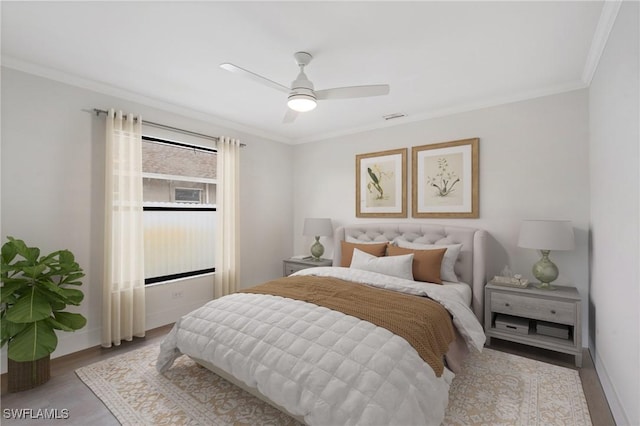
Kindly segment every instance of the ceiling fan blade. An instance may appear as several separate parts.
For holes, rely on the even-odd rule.
[[[337,88],[315,91],[316,98],[319,100],[332,99],[343,99],[376,96],[385,95],[389,93],[390,89],[389,85],[366,85],[364,86],[354,86]]]
[[[242,75],[255,81],[262,84],[283,92],[288,93],[291,91],[290,88],[273,81],[257,74],[242,68],[230,63],[221,63],[220,67],[228,71]]]
[[[299,114],[300,113],[289,108],[287,108],[287,110],[283,119],[283,123],[286,124],[292,123],[296,119]]]

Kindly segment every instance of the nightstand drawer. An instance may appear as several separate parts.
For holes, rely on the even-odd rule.
[[[307,265],[299,264],[285,263],[284,266],[284,275],[287,276],[292,274],[300,270],[302,270],[311,267]]]
[[[319,267],[328,266],[332,265],[332,259],[324,259],[314,260],[310,258],[302,258],[304,259],[295,258],[287,259],[283,261],[283,275],[288,276],[303,269]]]
[[[544,299],[497,292],[493,292],[491,298],[491,311],[529,318],[564,324],[574,325],[576,320],[575,303],[570,303],[561,301]]]

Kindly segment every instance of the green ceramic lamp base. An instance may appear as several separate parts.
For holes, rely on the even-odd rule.
[[[315,236],[315,241],[310,250],[312,256],[312,260],[319,261],[320,261],[322,256],[324,252],[324,248],[322,244],[319,241],[320,236]]]
[[[555,288],[550,283],[557,279],[559,272],[557,267],[549,258],[550,250],[541,250],[542,257],[533,267],[532,271],[534,276],[540,283],[535,287],[545,290],[554,290]]]
[[[534,286],[537,288],[543,290],[547,290],[549,291],[557,289],[549,283],[540,283]]]

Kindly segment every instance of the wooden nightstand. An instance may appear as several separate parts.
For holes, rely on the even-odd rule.
[[[327,266],[332,266],[333,261],[330,259],[321,259],[317,261],[310,258],[308,259],[295,259],[287,259],[283,261],[283,275],[288,276],[300,270],[314,267]]]
[[[542,290],[530,285],[523,289],[497,285],[490,282],[485,288],[485,331],[488,345],[493,337],[574,355],[576,367],[582,367],[582,343],[581,298],[576,288],[570,287],[554,286],[556,290]]]

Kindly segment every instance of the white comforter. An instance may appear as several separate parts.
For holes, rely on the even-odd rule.
[[[180,319],[161,345],[156,369],[165,372],[179,355],[185,354],[210,362],[258,391],[310,425],[437,425],[441,423],[448,401],[449,386],[454,374],[446,369],[439,378],[406,340],[368,322],[309,303],[275,296],[244,293],[236,293],[210,302]],[[329,276],[414,294],[426,295],[440,302],[453,316],[455,325],[470,347],[480,350],[484,341],[482,328],[457,291],[445,287],[398,279],[379,274],[345,268],[327,268],[304,269],[296,274]]]

